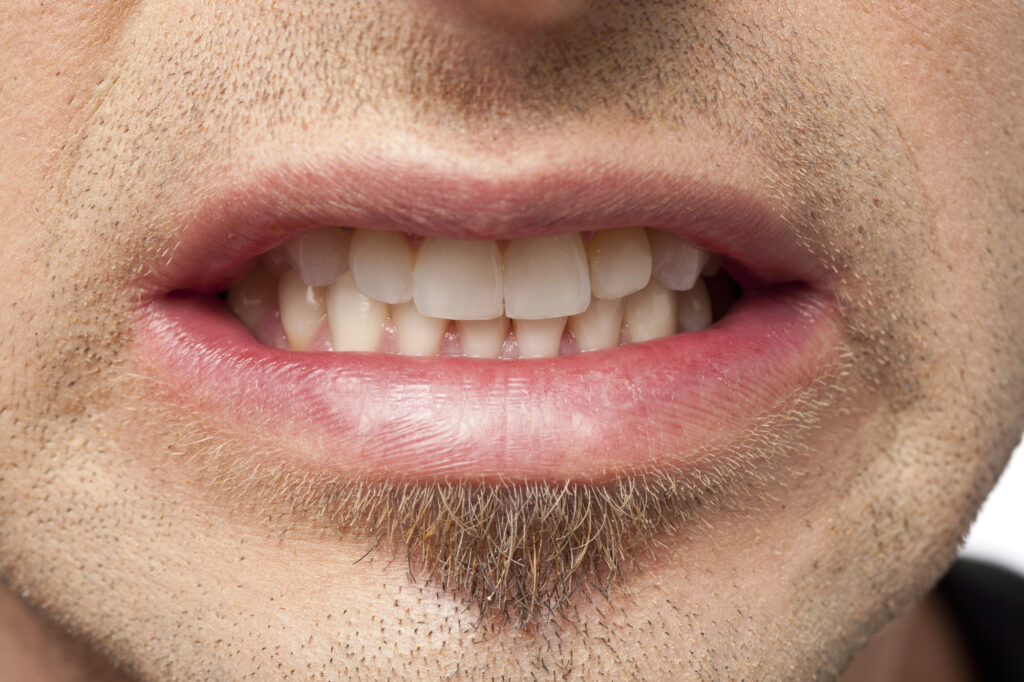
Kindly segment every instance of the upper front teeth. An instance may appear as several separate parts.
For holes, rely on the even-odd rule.
[[[711,304],[700,274],[713,268],[718,259],[708,262],[709,254],[665,233],[643,228],[621,228],[597,231],[586,245],[580,233],[570,232],[551,236],[510,240],[503,253],[495,241],[425,238],[417,251],[406,236],[399,232],[325,227],[308,231],[265,256],[266,268],[258,268],[227,293],[230,306],[254,333],[267,335],[266,315],[279,312],[280,330],[293,350],[319,349],[329,341],[332,350],[395,351],[411,355],[460,354],[475,357],[550,357],[564,351],[563,335],[571,348],[590,351],[707,327],[711,322]],[[273,282],[283,266],[291,266],[278,279],[275,298]]]
[[[411,300],[413,296],[413,266],[414,256],[405,236],[397,232],[378,230],[355,230],[348,256],[356,285],[367,296],[386,303],[403,303]]]
[[[432,238],[426,238],[421,246],[413,273],[413,299],[417,308],[425,315],[446,319],[471,320],[486,320],[500,317],[504,310],[503,276],[501,255],[495,242]]]
[[[510,243],[504,255],[504,301],[506,316],[515,319],[551,319],[582,313],[588,306],[591,296],[591,286],[584,248],[579,233],[572,232],[546,237],[517,239]]]
[[[587,248],[589,267],[593,296],[599,299],[619,299],[642,289],[648,284],[652,270],[652,257],[650,243],[644,228],[634,227],[602,230],[595,233]]]
[[[336,227],[323,227],[308,231],[287,243],[284,248],[287,261],[305,284],[315,287],[327,286],[335,281],[337,277],[349,269],[349,246],[350,236],[347,230]]]

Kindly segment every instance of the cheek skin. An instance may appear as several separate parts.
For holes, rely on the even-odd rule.
[[[428,59],[366,45],[408,46],[410,32],[373,31],[370,20],[399,23],[395,6],[325,3],[276,7],[199,6],[185,30],[174,5],[16,2],[0,8],[0,130],[8,141],[0,169],[0,201],[4,207],[0,321],[0,436],[9,447],[0,457],[0,564],[7,577],[73,630],[152,677],[231,678],[278,667],[353,676],[512,672],[573,668],[617,678],[668,678],[684,670],[711,678],[830,674],[899,608],[925,591],[948,563],[976,505],[1001,466],[1024,420],[1024,367],[1014,340],[1024,336],[1024,298],[1018,295],[1024,258],[1024,115],[1019,104],[1024,68],[1004,55],[1024,54],[1021,11],[1014,0],[964,8],[952,3],[696,3],[654,16],[657,26],[677,25],[673,36],[634,25],[633,44],[611,29],[585,72],[562,52],[536,60],[560,66],[536,80],[495,67],[458,42],[437,41]],[[356,563],[367,548],[196,495],[185,464],[203,448],[152,423],[115,361],[130,335],[120,271],[128,271],[171,221],[145,223],[160,202],[159,182],[186,179],[194,159],[234,159],[220,145],[230,139],[241,148],[282,132],[343,130],[353,110],[386,136],[392,128],[451,128],[487,149],[497,130],[526,137],[531,126],[580,124],[558,93],[573,84],[572,98],[589,115],[634,121],[615,107],[623,101],[650,105],[639,119],[658,130],[721,125],[780,162],[777,186],[810,188],[789,200],[817,211],[795,214],[813,226],[843,275],[854,375],[821,425],[798,447],[780,448],[777,482],[758,500],[740,496],[671,539],[671,551],[629,586],[631,597],[580,607],[580,630],[557,640],[473,631],[473,617],[429,583],[409,585],[403,562],[376,555]],[[649,52],[666,84],[644,89],[652,68],[624,59],[655,38],[676,38]],[[727,71],[706,36],[720,25],[730,39]],[[487,74],[486,98],[472,99],[464,83]],[[166,469],[146,466],[133,448],[166,457]],[[621,23],[654,4],[622,5]],[[174,56],[198,66],[189,83]],[[186,113],[200,110],[207,139]],[[350,80],[341,77],[343,63],[361,65]],[[149,134],[157,110],[167,133]],[[349,58],[316,63],[316,52]],[[799,102],[820,101],[823,109],[800,110]],[[195,641],[220,643],[196,652]]]

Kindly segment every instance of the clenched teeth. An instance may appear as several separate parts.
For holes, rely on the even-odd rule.
[[[719,276],[720,259],[660,230],[633,227],[510,240],[503,249],[494,241],[433,238],[414,240],[399,232],[325,227],[311,230],[264,255],[250,273],[225,293],[229,305],[245,326],[264,342],[283,343],[292,350],[383,351],[419,356],[442,355],[497,359],[554,357],[565,353],[594,351],[708,328],[714,319],[712,301],[703,277]]]

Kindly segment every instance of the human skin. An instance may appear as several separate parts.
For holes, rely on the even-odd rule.
[[[0,319],[0,568],[10,589],[41,615],[133,676],[148,679],[528,677],[782,679],[835,678],[874,635],[928,592],[955,556],[957,544],[1004,464],[1024,425],[1024,299],[1019,294],[1024,253],[1024,9],[1019,2],[653,2],[533,3],[523,12],[504,2],[13,2],[0,7],[1,198],[4,207]],[[347,481],[318,479],[303,489],[303,471],[255,469],[253,453],[310,449],[309,441],[285,441],[271,417],[237,430],[200,410],[188,414],[152,380],[144,339],[150,304],[138,282],[173,251],[195,196],[270,159],[346,154],[367,141],[421,147],[494,179],[640,140],[669,148],[681,172],[735,185],[767,197],[825,270],[835,309],[830,370],[732,446],[741,464],[709,488],[608,585],[589,579],[556,618],[502,621],[462,592],[421,576],[401,548],[322,521],[337,512],[316,491]]]

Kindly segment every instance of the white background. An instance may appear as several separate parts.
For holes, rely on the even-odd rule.
[[[1024,442],[1015,452],[995,489],[983,506],[962,550],[963,555],[996,562],[1024,576]]]

